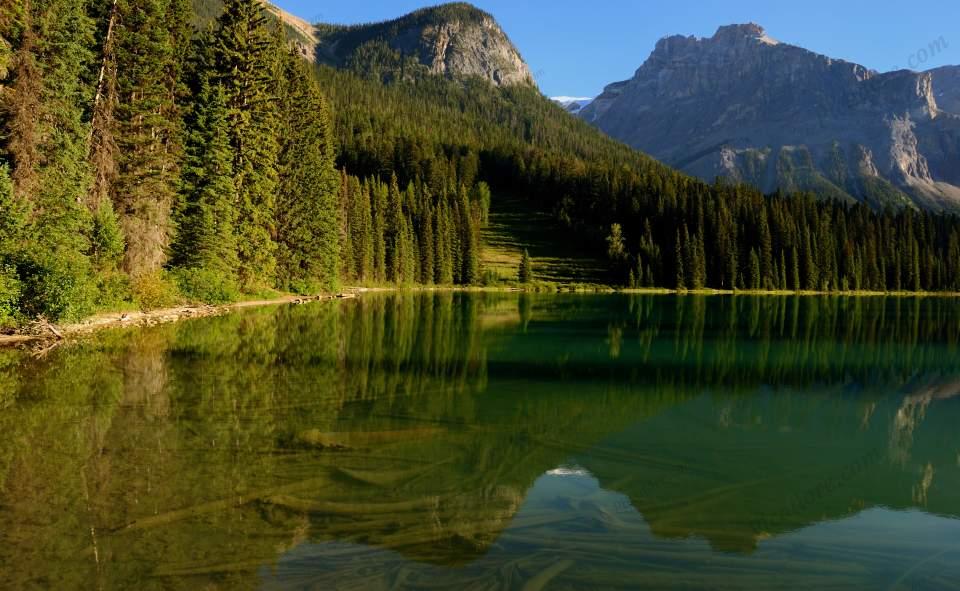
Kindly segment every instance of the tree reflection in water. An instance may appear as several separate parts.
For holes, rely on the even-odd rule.
[[[440,293],[367,297],[354,301],[248,312],[144,330],[107,333],[34,362],[11,351],[0,352],[0,533],[5,585],[69,588],[448,588],[545,588],[560,581],[568,588],[748,586],[878,586],[897,582],[939,588],[960,578],[952,544],[958,532],[959,376],[956,371],[960,305],[948,299],[577,296]]]

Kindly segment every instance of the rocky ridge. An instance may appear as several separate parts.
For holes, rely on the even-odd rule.
[[[651,55],[630,80],[612,84],[579,115],[610,135],[687,172],[709,180],[721,175],[758,186],[764,190],[809,190],[848,202],[863,201],[877,207],[912,205],[935,210],[960,210],[960,117],[951,111],[960,112],[960,68],[921,73],[904,70],[882,74],[857,64],[824,56],[774,39],[758,24],[722,26],[712,38],[674,36],[661,39]]]
[[[404,68],[407,74],[413,69],[421,68],[427,74],[456,78],[480,77],[498,86],[535,85],[531,71],[516,48],[492,16],[466,3],[453,3],[420,10],[391,21],[354,26],[317,25],[316,55],[319,62],[339,67],[350,66],[370,67],[370,61],[377,61],[376,67]],[[411,61],[413,68],[406,67]]]

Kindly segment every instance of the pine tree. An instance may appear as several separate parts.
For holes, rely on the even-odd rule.
[[[749,282],[751,289],[756,290],[761,289],[762,283],[762,275],[760,258],[755,249],[751,249],[749,254],[750,266],[750,273]]]
[[[228,282],[235,285],[238,262],[238,250],[235,233],[237,192],[234,184],[233,155],[228,128],[228,113],[223,87],[204,79],[187,120],[188,132],[185,143],[185,158],[183,166],[181,195],[175,215],[176,232],[172,250],[172,262],[176,267],[211,270]]]
[[[681,240],[679,229],[676,234],[675,249],[675,264],[676,276],[675,287],[679,290],[684,290],[686,285],[686,276],[684,268],[684,246]]]
[[[242,286],[247,289],[273,284],[275,277],[274,219],[278,181],[278,110],[276,105],[278,68],[284,49],[278,46],[278,36],[271,27],[259,0],[225,0],[214,41],[216,77],[224,90],[228,110],[230,139],[233,152],[234,182],[238,197],[236,229],[239,261],[238,274]]]
[[[778,289],[785,290],[789,289],[788,285],[787,274],[787,266],[786,261],[785,254],[783,250],[780,251],[779,278],[779,282]]]
[[[411,181],[402,195],[403,227],[404,234],[403,267],[403,283],[416,283],[420,281],[421,271],[421,256],[418,243],[416,209],[418,201],[415,184]]]
[[[610,226],[610,232],[606,239],[607,247],[607,256],[609,260],[617,264],[623,261],[626,256],[626,251],[623,234],[622,225],[615,223]]]
[[[776,276],[774,269],[774,264],[772,238],[770,227],[765,210],[761,210],[759,216],[760,265],[761,271],[761,286],[766,289],[771,289],[775,288]]]
[[[437,285],[449,285],[453,283],[453,267],[452,244],[453,229],[450,210],[445,198],[441,198],[437,208],[435,218],[436,225],[434,231],[435,246],[434,250],[436,263],[434,269],[435,275],[434,280]]]
[[[462,248],[462,260],[461,283],[465,285],[471,285],[479,283],[480,279],[479,250],[479,220],[475,217],[465,187],[461,192],[460,204],[461,218],[460,241]]]
[[[42,99],[44,79],[44,68],[38,55],[42,48],[42,39],[38,39],[37,24],[45,21],[43,10],[27,5],[5,7],[2,14],[4,59],[3,83],[4,151],[9,159],[10,175],[14,190],[21,195],[33,196],[36,190],[40,153],[40,119],[43,109]]]
[[[92,214],[89,253],[89,257],[96,271],[103,273],[109,273],[117,270],[123,258],[126,244],[120,221],[117,217],[109,200],[103,200],[96,207]]]
[[[922,289],[920,258],[919,248],[916,241],[914,239],[911,250],[912,254],[911,261],[912,290],[919,293]]]
[[[475,185],[474,191],[473,202],[475,203],[479,213],[478,220],[481,227],[486,226],[489,222],[489,212],[492,200],[490,188],[486,182],[480,182]]]
[[[953,229],[950,233],[948,241],[947,260],[948,267],[947,272],[949,276],[947,287],[955,291],[960,290],[960,231]]]
[[[420,195],[421,203],[419,224],[420,228],[419,247],[421,261],[420,265],[421,273],[420,282],[425,285],[430,285],[434,283],[436,270],[436,244],[434,236],[434,230],[436,223],[435,214],[428,191],[422,190]]]
[[[19,311],[20,286],[17,275],[16,264],[23,246],[22,242],[27,230],[27,206],[22,200],[18,199],[14,191],[13,183],[9,176],[8,166],[4,163],[0,168],[0,229],[0,327],[12,323]]]
[[[115,100],[113,127],[117,146],[116,169],[109,191],[126,238],[124,268],[133,276],[158,272],[165,263],[171,229],[170,225],[171,211],[176,193],[177,170],[180,156],[179,135],[179,117],[176,100],[183,58],[181,51],[189,38],[189,23],[180,0],[117,0],[116,17],[120,24],[116,29],[113,49]]]
[[[802,290],[799,255],[795,245],[792,249],[791,257],[792,265],[791,284],[791,288],[796,291]]]
[[[692,248],[692,261],[693,265],[692,278],[692,289],[703,289],[707,284],[706,254],[705,247],[702,235],[699,234],[694,237]]]
[[[522,254],[518,272],[518,279],[521,284],[527,284],[532,282],[534,278],[533,264],[528,250],[525,248]]]
[[[420,274],[419,261],[420,263],[420,255],[414,225],[412,218],[405,216],[403,222],[404,239],[403,262],[403,272],[402,283],[415,283],[419,280]]]
[[[278,158],[279,178],[276,213],[277,267],[277,286],[286,290],[307,291],[317,288],[332,289],[337,280],[339,224],[338,215],[338,175],[336,171],[332,129],[328,104],[298,55],[291,54],[286,57],[284,78],[286,82],[281,103],[281,150]]]
[[[351,193],[353,197],[353,212],[351,226],[353,237],[353,249],[355,260],[355,267],[358,280],[366,283],[374,281],[374,247],[373,242],[370,186],[368,182],[360,183],[359,179],[353,178]]]
[[[357,280],[354,251],[353,252],[354,242],[351,229],[352,220],[351,215],[352,202],[350,190],[351,186],[351,179],[343,169],[340,175],[340,184],[338,196],[338,205],[340,222],[339,231],[339,240],[341,244],[339,262],[339,276],[342,281],[352,282]]]
[[[803,255],[805,270],[805,288],[812,291],[819,289],[819,272],[818,263],[816,255],[816,251],[813,245],[808,228],[805,232],[805,237]]]
[[[1,164],[0,169],[0,220],[0,265],[4,266],[13,264],[15,255],[21,250],[28,231],[28,206],[26,202],[18,197],[9,174],[9,168],[8,164]]]
[[[43,313],[49,319],[78,318],[91,311],[94,304],[93,268],[90,261],[92,217],[85,203],[91,177],[88,161],[89,124],[86,119],[94,87],[88,74],[94,69],[95,24],[84,3],[67,0],[49,0],[19,6],[11,46],[14,67],[3,96],[5,150],[10,158],[12,180],[17,198],[27,204],[28,230],[16,268],[20,312],[27,318]]]
[[[387,280],[386,275],[386,227],[388,211],[388,190],[385,184],[378,179],[374,179],[371,184],[371,216],[372,221],[371,230],[373,250],[373,278],[376,282],[381,283]]]
[[[395,174],[391,178],[386,209],[385,238],[386,245],[385,252],[385,258],[387,270],[386,280],[393,283],[402,283],[404,278],[405,236],[405,230],[403,206],[397,178]]]

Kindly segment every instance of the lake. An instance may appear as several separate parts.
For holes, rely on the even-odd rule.
[[[734,297],[419,293],[256,310],[150,328],[106,332],[36,359],[16,351],[0,351],[0,584],[5,588],[100,589],[779,589],[960,589],[960,301],[943,298]]]

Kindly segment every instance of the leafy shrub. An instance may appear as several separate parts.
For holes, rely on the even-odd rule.
[[[223,304],[237,301],[240,296],[239,290],[234,280],[223,273],[213,270],[201,268],[179,269],[172,273],[181,293],[187,300],[212,304]]]
[[[92,227],[90,239],[90,257],[98,269],[115,269],[123,255],[124,249],[124,239],[120,224],[109,202],[105,200],[93,215],[92,220]]]
[[[165,273],[143,275],[132,280],[131,284],[134,300],[143,312],[175,306],[182,299],[175,283],[169,280]]]
[[[17,319],[20,291],[20,283],[17,277],[15,268],[8,266],[0,267],[0,328],[6,328],[14,325]]]
[[[130,278],[126,274],[119,271],[103,271],[97,275],[97,293],[96,304],[99,309],[104,310],[115,310],[124,307],[133,302],[133,297]]]
[[[321,283],[315,280],[299,279],[291,282],[289,286],[291,292],[298,295],[315,295],[326,291],[324,287]]]
[[[23,315],[30,318],[42,315],[51,321],[78,320],[93,312],[96,298],[96,287],[92,280],[88,260],[82,255],[66,252],[53,252],[39,255],[29,255],[19,261],[17,267],[20,284],[20,308]]]

